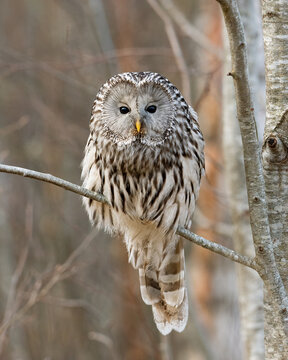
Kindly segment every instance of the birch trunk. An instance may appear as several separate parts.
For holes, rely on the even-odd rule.
[[[233,226],[233,238],[235,250],[241,254],[254,257],[255,254],[249,218],[249,213],[242,148],[240,129],[236,116],[235,97],[232,79],[225,75],[231,71],[231,63],[229,47],[227,36],[224,36],[225,56],[223,87],[223,142],[226,178]],[[262,281],[256,272],[248,268],[237,265],[239,297],[239,306],[241,322],[241,334],[243,346],[243,358],[249,360],[264,360],[264,336],[263,329],[264,325],[263,312],[263,288]],[[255,1],[247,0],[240,0],[239,5],[247,38],[248,62],[252,91],[257,99],[255,110],[258,132],[263,132],[264,119],[260,120],[264,110],[263,102],[265,91],[264,76],[263,50],[261,31],[260,10]]]
[[[237,112],[242,138],[251,227],[256,255],[255,259],[258,267],[258,272],[263,280],[266,293],[265,304],[266,317],[265,322],[265,348],[267,359],[283,360],[288,358],[288,300],[286,287],[287,281],[287,266],[281,270],[281,262],[286,266],[287,260],[284,244],[285,232],[282,225],[288,220],[286,215],[287,207],[287,200],[285,192],[287,188],[287,182],[282,170],[285,165],[286,154],[287,132],[286,112],[282,107],[285,100],[287,76],[282,68],[287,62],[284,58],[287,35],[285,33],[288,2],[279,0],[274,2],[270,0],[263,2],[263,18],[268,20],[264,26],[264,34],[268,58],[266,63],[268,113],[271,114],[266,126],[263,155],[265,170],[265,182],[263,172],[263,168],[259,160],[259,147],[254,118],[254,110],[249,81],[246,43],[242,24],[236,0],[217,0],[221,6],[229,36],[232,61],[232,70],[230,74],[234,80],[237,108]],[[274,71],[274,76],[270,78],[270,70]],[[272,41],[271,34],[277,34]],[[272,47],[275,47],[275,52],[271,51]]]
[[[263,149],[262,153],[267,202],[271,236],[273,243],[275,259],[287,293],[288,285],[288,250],[287,246],[288,230],[288,163],[287,159],[288,135],[288,55],[288,0],[272,0],[263,2],[262,8],[263,14],[263,29],[265,52],[266,94],[267,109]],[[266,360],[288,360],[287,338],[280,320],[281,309],[277,306],[271,293],[265,291],[265,336]],[[286,310],[286,321],[288,320],[287,309],[282,309],[282,316]]]

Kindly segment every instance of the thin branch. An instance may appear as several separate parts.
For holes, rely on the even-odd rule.
[[[167,336],[161,335],[160,340],[159,346],[161,355],[161,360],[173,360],[173,357],[171,349],[171,341],[169,337]]]
[[[236,96],[237,112],[241,133],[243,145],[244,158],[248,196],[251,220],[251,224],[255,246],[265,246],[268,238],[271,244],[269,225],[267,213],[267,208],[265,200],[265,190],[263,174],[260,158],[260,149],[258,143],[256,125],[254,117],[254,109],[249,82],[248,71],[246,43],[243,26],[240,16],[236,0],[216,0],[221,5],[229,37],[231,54],[232,68],[230,74],[233,78]],[[258,249],[256,248],[256,255]]]
[[[50,72],[57,71],[61,71],[65,72],[69,70],[74,70],[78,68],[81,68],[103,63],[116,59],[117,60],[124,57],[145,57],[156,56],[173,57],[173,54],[170,48],[166,47],[136,47],[132,48],[125,48],[103,52],[103,54],[97,54],[97,55],[85,53],[80,56],[75,53],[75,59],[68,62],[66,61],[56,62],[42,61],[23,59],[23,56],[16,57],[16,59],[12,61],[3,62],[3,68],[0,73],[1,77],[8,76],[16,72],[33,69],[34,70],[45,70]],[[6,49],[7,54],[10,55],[10,51]],[[2,51],[0,48],[0,54]]]
[[[208,74],[204,87],[200,95],[194,105],[194,108],[196,112],[199,112],[200,106],[201,108],[202,103],[208,95],[211,90],[211,86],[213,77],[217,69]]]
[[[75,193],[109,205],[109,203],[105,196],[99,193],[93,192],[78,185],[69,182],[46,173],[42,173],[27,169],[18,167],[0,164],[0,172],[10,173],[43,181],[53,184]],[[192,242],[221,255],[241,264],[249,267],[258,271],[256,264],[253,258],[252,258],[238,254],[234,251],[219,244],[210,241],[197,235],[182,227],[178,227],[177,234]],[[70,264],[82,249],[81,244],[78,249],[69,257],[65,263],[66,268]]]
[[[97,316],[99,315],[100,311],[96,311],[97,309],[91,304],[87,301],[83,299],[77,299],[79,298],[73,299],[63,298],[52,296],[47,295],[42,301],[44,303],[50,304],[62,307],[73,308],[81,308],[96,317]]]
[[[182,88],[183,94],[186,99],[191,99],[191,88],[190,83],[189,70],[184,57],[179,41],[172,22],[169,17],[156,0],[146,0],[149,4],[164,23],[166,32],[178,67],[181,75],[182,84]]]
[[[16,121],[4,127],[0,127],[0,135],[2,136],[6,136],[16,131],[18,131],[24,127],[30,122],[30,118],[29,117],[24,115],[25,116],[22,116]]]
[[[27,244],[23,250],[20,255],[19,260],[14,273],[13,273],[11,281],[7,299],[6,306],[2,322],[4,324],[9,324],[14,321],[12,320],[15,313],[19,304],[19,300],[17,296],[17,285],[27,259],[28,254],[28,250],[29,244]],[[0,328],[0,356],[3,354],[4,346],[7,334],[9,327],[5,326],[7,327]]]
[[[233,261],[234,261],[251,268],[257,271],[258,269],[254,259],[250,257],[241,255],[230,249],[222,245],[208,240],[198,235],[191,232],[183,227],[179,226],[177,230],[177,234],[194,243],[202,247],[228,258]]]
[[[223,60],[223,54],[221,49],[213,44],[205,34],[204,34],[189,22],[183,14],[171,0],[160,0],[162,5],[168,13],[170,17],[177,25],[181,31],[198,45],[210,53],[216,55],[219,60]]]
[[[2,323],[9,323],[12,318],[17,310],[19,303],[19,299],[17,295],[17,287],[19,283],[21,277],[23,273],[24,268],[27,261],[29,251],[29,247],[33,239],[33,210],[32,206],[28,204],[26,211],[25,232],[28,239],[27,243],[20,254],[19,259],[11,280],[7,299],[6,306],[3,318]],[[4,349],[5,342],[7,334],[8,328],[6,327],[0,333],[0,357],[2,356]]]
[[[169,48],[152,48],[127,48],[116,50],[106,52],[100,55],[85,55],[83,58],[82,53],[80,59],[69,62],[60,62],[60,63],[32,60],[28,59],[23,61],[23,54],[19,54],[6,49],[5,52],[6,53],[17,60],[16,64],[12,62],[4,63],[4,68],[0,73],[0,79],[11,75],[19,71],[25,71],[33,69],[35,71],[42,71],[48,73],[56,78],[69,84],[89,92],[94,95],[96,90],[94,86],[88,85],[69,75],[68,74],[67,70],[81,68],[81,67],[90,66],[96,63],[104,63],[114,59],[125,57],[160,56],[174,56]],[[4,52],[2,48],[0,52]]]
[[[80,186],[67,181],[47,173],[43,173],[19,167],[11,166],[0,164],[0,172],[9,173],[31,178],[39,180],[53,184],[75,193],[92,199],[103,203],[110,204],[103,194],[93,192]]]
[[[114,360],[118,359],[118,355],[115,349],[114,343],[112,339],[106,335],[98,332],[92,331],[88,333],[88,336],[89,340],[96,341],[103,344],[104,345],[111,351],[112,359]]]
[[[254,247],[249,216],[247,192],[245,180],[245,176],[242,144],[240,130],[236,115],[235,93],[232,80],[225,75],[231,70],[231,59],[228,41],[225,27],[223,29],[225,61],[222,73],[226,78],[223,77],[222,92],[224,106],[222,115],[223,131],[223,149],[225,173],[225,181],[228,198],[230,205],[230,211],[233,228],[229,233],[233,235],[233,242],[235,250],[244,255],[255,256],[255,251]],[[241,334],[245,358],[250,359],[264,359],[264,318],[263,295],[263,282],[258,274],[245,267],[238,267],[237,272],[237,284],[239,299],[239,311],[241,327]],[[254,25],[259,15],[255,8],[259,2],[247,0],[238,0],[239,8],[243,10],[243,21],[247,23],[246,30],[248,51],[254,46],[257,39],[255,35],[256,29]],[[257,78],[259,63],[255,64],[255,59],[248,57],[249,68]],[[262,93],[258,85],[254,87],[254,94]],[[249,37],[249,30],[251,33]]]
[[[25,303],[20,306],[18,303],[18,309],[12,309],[14,310],[8,318],[4,319],[0,325],[0,335],[5,334],[12,325],[17,321],[21,320],[32,307],[44,298],[45,298],[51,289],[59,282],[69,277],[75,273],[79,271],[75,261],[91,243],[95,237],[98,230],[94,228],[74,251],[70,255],[64,263],[60,265],[56,265],[52,270],[45,273],[43,275],[36,279],[31,289],[27,293],[29,294],[28,298]],[[65,187],[68,191],[69,189]],[[54,183],[52,184],[59,185]],[[35,179],[39,179],[39,177]],[[74,192],[76,191],[70,190]]]

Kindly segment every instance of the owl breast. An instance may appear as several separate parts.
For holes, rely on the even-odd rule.
[[[91,200],[84,200],[85,205],[92,222],[113,232],[127,232],[127,226],[131,229],[137,223],[145,224],[150,223],[166,232],[173,230],[177,225],[187,225],[195,206],[195,198],[198,194],[201,173],[197,158],[194,153],[196,149],[192,143],[186,143],[185,152],[181,151],[181,146],[176,146],[171,137],[160,145],[152,147],[144,144],[140,141],[136,141],[128,146],[119,146],[108,139],[105,144],[101,143],[101,150],[97,145],[94,139],[88,141],[86,149],[86,158],[90,160],[83,170],[85,177],[84,186],[92,190],[102,192],[109,200],[111,207]]]
[[[108,196],[111,200],[112,207],[120,208],[122,212],[142,222],[155,221],[159,216],[163,208],[161,201],[173,187],[173,183],[170,178],[171,169],[175,166],[176,160],[173,156],[166,156],[163,146],[153,147],[144,146],[136,142],[132,146],[117,151],[117,155],[112,163],[113,155],[108,157],[107,162],[110,160],[111,167],[108,176],[113,188],[112,192],[106,187]],[[113,147],[111,147],[111,154],[115,153]],[[114,193],[115,196],[110,196]]]

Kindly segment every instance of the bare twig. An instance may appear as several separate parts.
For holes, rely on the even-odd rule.
[[[186,99],[191,99],[191,88],[190,83],[189,70],[187,65],[176,33],[172,22],[169,17],[156,0],[146,0],[149,4],[164,23],[166,32],[178,67],[181,75],[182,85],[182,90],[183,94]]]
[[[223,58],[222,50],[220,49],[211,42],[208,37],[207,37],[200,31],[188,21],[181,11],[176,7],[172,0],[161,0],[161,4],[166,10],[169,14],[170,18],[175,22],[181,31],[198,45],[210,53],[216,55],[218,59],[222,60]]]
[[[231,59],[228,40],[225,27],[223,29],[225,61],[223,71],[223,81],[222,85],[223,93],[223,111],[222,115],[223,131],[223,149],[225,173],[225,181],[227,194],[230,205],[229,211],[233,225],[230,234],[233,234],[233,242],[235,250],[244,255],[255,256],[255,252],[252,235],[250,222],[244,166],[242,144],[240,130],[236,115],[235,97],[233,83],[226,75],[231,69]],[[244,358],[251,359],[264,359],[264,319],[263,296],[263,283],[258,274],[245,267],[237,267],[237,284],[239,300],[239,309],[241,328],[241,332],[244,354]],[[259,47],[255,43],[259,41],[256,35],[257,29],[257,21],[260,14],[256,8],[261,5],[257,1],[243,0],[238,0],[238,5],[242,16],[247,42],[248,54],[253,55],[248,57],[249,72],[254,79],[254,83],[250,76],[250,83],[253,90],[254,96],[262,93],[260,83],[259,69],[260,65],[263,61],[263,56],[257,55],[259,60],[257,63],[254,54],[259,51]],[[258,107],[255,103],[255,111]]]
[[[4,63],[3,69],[0,73],[1,77],[5,77],[15,73],[15,72],[33,69],[34,70],[41,70],[46,71],[52,74],[59,75],[54,71],[65,71],[73,69],[81,68],[107,62],[111,60],[129,57],[162,56],[167,57],[172,57],[173,54],[170,48],[162,47],[158,48],[152,47],[145,47],[141,48],[134,47],[136,48],[125,48],[114,50],[106,51],[101,54],[94,55],[92,54],[82,54],[80,58],[76,52],[75,55],[76,60],[74,59],[68,62],[67,61],[55,62],[31,60],[23,60],[23,54],[15,59],[17,62],[11,62]],[[8,55],[10,55],[9,49],[7,51]],[[11,55],[15,58],[14,54]]]
[[[197,100],[194,105],[194,108],[196,112],[199,112],[199,110],[201,106],[203,101],[208,95],[211,90],[211,85],[213,77],[217,69],[208,74],[206,81],[203,88],[202,92]]]
[[[16,294],[17,287],[25,266],[28,256],[29,246],[32,240],[33,215],[33,210],[31,205],[28,205],[26,209],[26,233],[28,241],[21,253],[15,270],[12,277],[8,294],[5,311],[2,323],[9,323],[12,319],[13,315],[15,312],[19,304],[18,302],[19,300]],[[8,328],[9,327],[5,327],[0,333],[0,357],[3,352],[6,335]]]
[[[230,259],[241,264],[249,267],[255,270],[257,270],[257,266],[253,258],[246,256],[241,255],[235,252],[235,251],[225,247],[223,245],[213,242],[210,241],[198,235],[193,233],[186,229],[182,227],[178,227],[177,232],[177,234],[194,243]]]
[[[22,116],[16,121],[11,124],[8,125],[0,128],[0,136],[6,136],[16,131],[18,131],[24,127],[28,124],[30,120],[29,117],[24,115],[25,116]]]
[[[6,333],[9,328],[17,321],[21,320],[31,308],[45,297],[49,292],[58,282],[63,280],[75,273],[77,270],[75,263],[76,258],[88,247],[95,237],[95,235],[98,230],[95,228],[72,253],[64,263],[60,265],[56,265],[53,270],[43,274],[42,276],[36,279],[32,287],[28,292],[29,295],[28,298],[24,304],[17,304],[17,308],[10,315],[10,316],[3,320],[0,326],[0,336]]]
[[[15,63],[8,63],[4,65],[4,70],[0,72],[0,79],[11,75],[19,71],[26,71],[31,69],[45,72],[73,86],[84,90],[92,94],[95,93],[96,88],[76,78],[69,75],[67,70],[81,68],[86,66],[90,66],[96,63],[104,63],[114,59],[125,57],[146,56],[174,56],[169,48],[125,48],[123,49],[108,51],[100,55],[89,55],[81,56],[81,59],[68,62],[55,63],[55,62],[34,61],[29,59],[23,61],[23,54],[19,54],[6,49],[5,53],[16,58],[17,62]]]
[[[90,333],[89,331],[88,338],[91,340],[96,341],[103,344],[104,345],[111,351],[112,359],[114,360],[118,359],[118,356],[116,351],[115,350],[114,344],[112,339],[106,335],[98,332],[92,331]]]
[[[43,303],[46,303],[52,305],[69,308],[80,308],[86,311],[91,315],[95,316],[95,317],[99,316],[100,310],[97,310],[97,308],[84,299],[72,299],[56,297],[47,295],[42,300]]]
[[[0,164],[0,172],[10,173],[51,183],[70,191],[103,203],[109,204],[109,203],[105,196],[99,193],[96,193],[77,185],[56,177],[49,174],[42,173],[27,169],[18,167]],[[257,270],[257,267],[253,259],[236,253],[236,252],[219,244],[212,242],[197,235],[182,227],[177,228],[177,234],[184,237],[188,240],[193,242],[203,247],[248,267]],[[75,250],[61,267],[61,271],[63,271],[63,267],[68,267],[81,250],[84,245],[79,245],[79,248]]]
[[[53,184],[80,195],[87,197],[100,202],[109,204],[108,200],[102,194],[93,192],[80,186],[59,178],[47,173],[43,173],[19,167],[11,166],[0,164],[0,172],[10,173],[39,180]]]
[[[161,355],[161,360],[173,360],[173,356],[172,354],[170,340],[171,339],[169,336],[165,336],[161,335],[159,346]]]

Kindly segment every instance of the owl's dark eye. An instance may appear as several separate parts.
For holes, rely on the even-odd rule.
[[[130,110],[127,106],[121,106],[119,109],[121,114],[126,114],[131,111]]]
[[[147,112],[151,113],[155,113],[157,109],[158,108],[154,105],[151,105],[147,107],[146,110]]]

